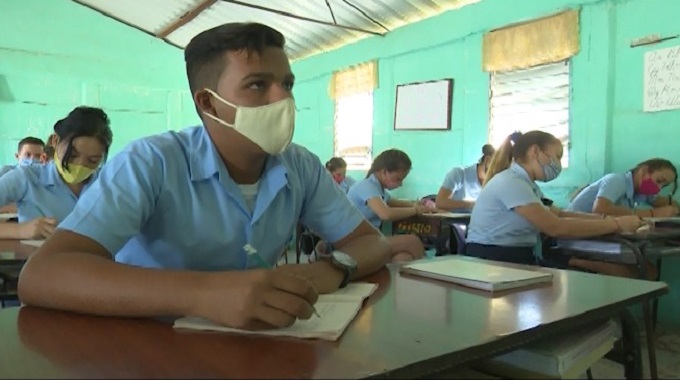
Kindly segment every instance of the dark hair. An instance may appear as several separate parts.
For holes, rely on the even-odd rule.
[[[516,132],[508,136],[499,149],[494,154],[487,170],[484,186],[490,181],[493,176],[509,167],[513,158],[518,161],[522,161],[525,158],[528,151],[532,146],[537,145],[543,150],[552,144],[561,144],[560,140],[551,134],[541,131],[535,130],[526,133]]]
[[[45,143],[41,139],[34,137],[26,137],[19,141],[17,151],[21,151],[22,147],[25,145],[39,145],[43,147],[45,146]]]
[[[228,23],[204,31],[193,37],[185,48],[184,55],[189,86],[192,93],[206,87],[214,90],[225,65],[224,59],[226,51],[237,51],[246,50],[249,54],[254,52],[260,53],[267,47],[283,48],[285,44],[285,38],[280,32],[268,26],[257,23]]]
[[[332,157],[325,165],[326,169],[331,173],[339,169],[345,168],[347,167],[347,163],[346,162],[343,158],[339,157]]]
[[[68,162],[71,157],[73,139],[80,137],[91,137],[95,138],[104,146],[105,152],[102,162],[106,161],[109,149],[112,142],[112,132],[110,128],[110,122],[107,115],[102,109],[85,106],[80,106],[72,110],[67,117],[58,121],[54,126],[54,131],[59,139],[59,143],[63,142],[67,142],[67,147],[61,162],[63,168],[68,170]]]
[[[45,145],[44,147],[44,151],[47,158],[47,160],[52,160],[55,152],[55,150],[54,146],[50,145]]]
[[[490,144],[485,144],[482,148],[482,155],[478,162],[479,164],[483,164],[486,157],[491,157],[493,156],[495,152],[495,148]]]
[[[389,149],[379,154],[373,161],[372,165],[367,173],[366,178],[378,171],[383,170],[390,172],[401,170],[408,171],[411,169],[412,163],[410,159],[406,153],[400,150],[394,149]]]
[[[672,193],[674,194],[676,192],[678,184],[678,173],[676,168],[670,160],[659,158],[652,158],[638,164],[631,170],[633,174],[645,166],[647,168],[650,174],[658,170],[669,169],[673,172],[675,177],[674,182]]]

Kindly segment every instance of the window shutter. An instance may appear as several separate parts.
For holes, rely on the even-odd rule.
[[[524,132],[535,130],[541,130],[552,134],[562,141],[565,147],[562,163],[566,168],[568,161],[569,132],[570,66],[568,61],[534,67],[533,68],[506,72],[495,72],[491,74],[490,93],[490,110],[489,135],[491,144],[498,147],[508,135],[517,130]]]

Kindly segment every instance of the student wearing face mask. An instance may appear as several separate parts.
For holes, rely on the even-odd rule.
[[[21,140],[18,145],[18,149],[15,155],[18,164],[10,165],[5,165],[0,168],[0,177],[9,172],[18,166],[26,166],[34,164],[41,164],[45,162],[45,152],[44,150],[45,144],[41,139],[34,137],[26,137]]]
[[[354,179],[346,176],[347,164],[343,158],[339,157],[332,157],[325,165],[326,169],[331,175],[336,184],[346,193],[348,192],[350,187],[356,183]]]
[[[482,147],[482,156],[477,163],[467,167],[457,167],[452,169],[446,176],[436,198],[436,207],[443,210],[464,211],[468,212],[472,209],[486,177],[486,172],[490,161],[495,151],[494,146],[487,144]]]
[[[641,217],[670,217],[677,216],[679,212],[677,204],[672,200],[672,196],[658,196],[662,188],[672,185],[671,194],[675,193],[677,186],[677,169],[669,160],[658,158],[654,158],[640,163],[634,168],[624,173],[611,173],[582,189],[571,202],[567,209],[568,211],[589,212],[599,214],[617,216],[635,214]],[[636,206],[644,206],[640,209]]]
[[[51,237],[32,256],[23,269],[19,282],[19,295],[23,303],[86,313],[122,316],[195,315],[233,328],[252,329],[283,327],[311,317],[318,294],[332,292],[383,267],[395,254],[385,238],[362,217],[327,173],[317,156],[291,142],[294,130],[295,108],[292,91],[295,79],[284,48],[285,36],[268,26],[256,23],[229,23],[196,34],[184,50],[189,87],[203,125],[148,137],[130,143],[104,166],[97,180]],[[335,250],[315,263],[275,266],[300,221],[334,245]],[[58,277],[69,281],[51,281]]]
[[[553,206],[544,205],[544,196],[535,181],[548,182],[554,180],[561,173],[562,143],[551,134],[540,131],[532,131],[524,134],[518,132],[509,136],[494,156],[489,167],[485,184],[471,213],[465,254],[485,259],[525,264],[538,264],[563,268],[576,267],[596,272],[629,277],[636,277],[635,268],[619,265],[572,258],[542,245],[541,233],[555,238],[585,238],[619,232],[633,232],[643,224],[638,216],[604,217],[600,215],[565,211]]]
[[[96,178],[99,165],[105,160],[112,138],[108,117],[100,108],[78,107],[69,113],[67,117],[55,123],[54,129],[59,139],[54,160],[44,165],[20,166],[0,178],[0,203],[17,203],[19,224],[0,224],[0,239],[41,239],[50,236],[54,231],[58,222],[62,221],[72,211],[81,195],[89,189]]]

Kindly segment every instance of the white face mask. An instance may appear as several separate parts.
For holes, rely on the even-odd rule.
[[[273,155],[281,153],[288,147],[292,140],[294,130],[295,114],[295,104],[293,98],[289,97],[277,102],[258,107],[248,107],[236,105],[222,98],[216,93],[209,89],[204,89],[210,94],[223,103],[236,109],[234,124],[228,123],[214,115],[203,111],[204,115],[225,126],[232,128],[256,144],[265,152]]]

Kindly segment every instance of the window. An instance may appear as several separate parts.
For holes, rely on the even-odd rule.
[[[355,170],[365,170],[369,168],[371,164],[372,131],[373,123],[373,92],[365,92],[356,94],[344,96],[336,99],[335,104],[334,149],[334,155],[340,157],[344,158],[348,165],[348,169]]]
[[[489,142],[497,148],[507,136],[516,131],[526,132],[532,130],[541,130],[552,134],[562,141],[564,148],[564,154],[562,160],[562,166],[567,168],[569,160],[569,109],[570,87],[570,66],[568,60],[556,63],[541,65],[533,68],[504,72],[492,72],[490,79],[490,103]]]

